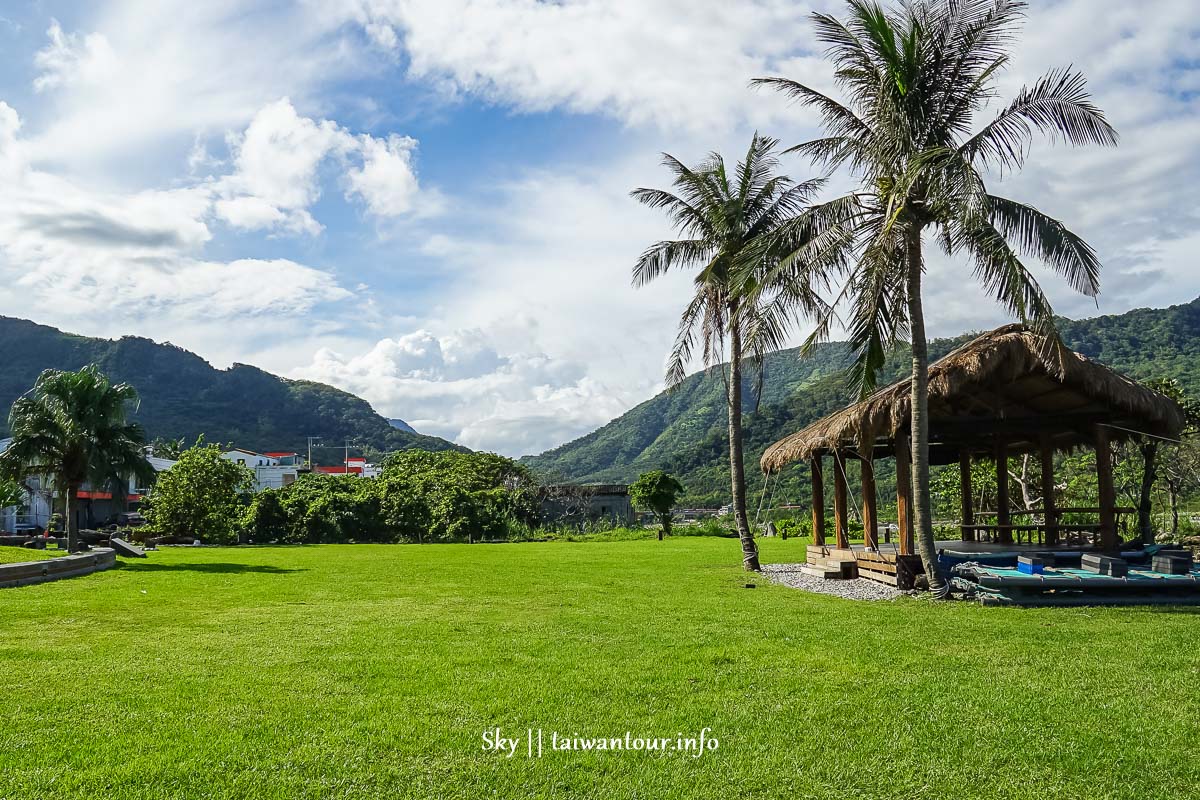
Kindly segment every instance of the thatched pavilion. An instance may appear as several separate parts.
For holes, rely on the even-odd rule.
[[[1176,402],[1078,353],[1064,352],[1060,371],[1047,369],[1045,340],[1022,325],[1007,325],[979,337],[932,364],[929,370],[930,463],[960,465],[963,486],[961,536],[963,542],[1054,547],[1063,544],[1089,544],[1109,552],[1118,549],[1117,514],[1110,443],[1144,435],[1176,440],[1184,427],[1184,414]],[[819,556],[837,560],[852,551],[862,567],[863,557],[885,564],[879,569],[895,578],[897,558],[914,554],[911,520],[910,431],[910,380],[890,386],[775,443],[763,455],[760,466],[767,475],[800,460],[811,466],[815,547]],[[1099,504],[1091,509],[1055,508],[1052,454],[1086,447],[1096,449]],[[1028,453],[1041,455],[1043,507],[1019,525],[1014,523],[1009,501],[1008,456]],[[879,557],[874,462],[888,457],[896,459],[899,540],[891,557]],[[997,463],[998,508],[988,522],[978,520],[972,505],[971,462],[980,456]],[[846,465],[853,460],[861,463],[864,548],[850,548],[848,538]],[[832,459],[836,540],[834,548],[825,547],[824,457]],[[1094,517],[1094,522],[1066,525],[1059,521],[1069,512],[1073,518]]]

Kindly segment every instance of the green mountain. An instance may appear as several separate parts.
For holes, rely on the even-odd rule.
[[[537,473],[560,480],[587,482],[627,482],[648,469],[666,469],[680,476],[688,491],[688,505],[712,505],[728,502],[727,438],[723,378],[719,372],[693,374],[675,391],[661,393],[586,436],[523,461]],[[1060,319],[1060,330],[1069,346],[1137,379],[1174,377],[1192,394],[1200,395],[1200,304],[1200,300],[1166,309],[1138,309],[1124,314],[1077,320]],[[796,348],[768,356],[761,393],[752,383],[746,383],[746,456],[751,493],[763,487],[755,465],[764,449],[776,440],[853,401],[843,376],[850,357],[846,343],[835,342],[818,346],[812,355],[803,359]],[[897,352],[880,375],[881,386],[907,374],[907,353]],[[793,475],[782,478],[778,490],[798,501],[806,483],[800,467]],[[930,342],[931,356],[940,357],[976,334]]]
[[[459,447],[445,440],[397,428],[359,397],[317,382],[284,379],[252,366],[236,364],[225,370],[216,369],[197,355],[176,346],[137,337],[125,337],[115,340],[78,336],[24,320],[0,317],[0,343],[5,354],[4,369],[0,371],[0,408],[7,409],[18,396],[28,390],[44,368],[77,369],[94,362],[113,379],[133,384],[142,398],[135,417],[150,437],[183,438],[190,442],[203,433],[207,440],[257,450],[305,452],[308,436],[320,437],[323,444],[337,447],[335,460],[340,461],[344,441],[373,454],[406,449],[444,450]],[[0,431],[7,431],[7,413],[0,415]]]

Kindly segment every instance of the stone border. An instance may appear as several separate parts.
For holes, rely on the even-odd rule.
[[[36,561],[0,565],[0,588],[17,587],[85,575],[112,568],[116,562],[116,552],[109,548],[100,548],[87,552]]]

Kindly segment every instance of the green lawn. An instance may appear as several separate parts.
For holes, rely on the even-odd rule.
[[[1200,785],[1199,619],[1188,611],[1120,609],[995,609],[913,600],[864,605],[772,586],[745,589],[736,540],[681,537],[662,542],[210,549],[169,548],[112,571],[68,581],[0,591],[0,798],[506,798],[1191,797]],[[500,726],[509,736],[534,728],[582,735],[675,737],[709,727],[720,748],[697,759],[683,754],[547,752],[542,759],[482,753],[482,731]],[[764,562],[801,560],[803,541],[765,540]]]
[[[0,564],[28,562],[62,556],[67,554],[65,550],[53,549],[37,550],[11,546],[0,546]]]

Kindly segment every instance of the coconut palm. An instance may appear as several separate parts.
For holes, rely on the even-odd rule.
[[[143,453],[145,441],[141,427],[127,421],[127,413],[139,399],[133,387],[124,383],[114,384],[93,365],[76,372],[47,370],[40,375],[31,391],[14,402],[8,419],[12,444],[0,457],[0,470],[12,477],[35,475],[49,477],[65,495],[68,548],[74,550],[79,542],[75,507],[81,486],[89,481],[96,486],[109,486],[131,475],[140,479],[150,479],[154,473]]]
[[[772,252],[764,245],[782,222],[803,218],[803,209],[822,184],[819,180],[796,183],[777,173],[776,140],[756,134],[743,160],[730,174],[721,155],[714,153],[694,168],[665,153],[663,163],[674,177],[674,191],[640,188],[631,195],[648,206],[665,210],[681,238],[653,244],[641,255],[633,271],[633,285],[641,287],[674,269],[695,269],[694,294],[681,317],[666,371],[667,388],[677,387],[686,376],[696,348],[700,347],[705,368],[712,370],[727,360],[728,371],[721,370],[726,386],[732,503],[746,570],[759,570],[758,554],[747,516],[742,433],[744,366],[749,365],[760,378],[764,354],[782,346],[788,334],[789,317],[778,310],[786,305],[772,301],[785,295],[792,299],[786,308],[807,308],[820,302],[817,296],[787,273],[770,270]],[[768,273],[775,276],[769,284],[763,280]]]
[[[975,279],[1010,312],[1047,336],[1046,362],[1053,368],[1063,349],[1054,327],[1051,304],[1022,259],[1039,259],[1085,296],[1098,294],[1100,265],[1094,249],[1059,221],[1026,204],[990,193],[984,177],[989,170],[1014,171],[1022,167],[1035,132],[1076,145],[1116,145],[1118,136],[1089,97],[1082,74],[1070,69],[1050,71],[977,128],[975,119],[997,96],[995,85],[1026,4],[1012,0],[913,0],[886,10],[876,2],[850,0],[846,22],[825,14],[814,14],[818,38],[826,45],[845,104],[804,84],[783,78],[763,78],[754,83],[773,87],[820,112],[826,135],[791,148],[830,169],[845,165],[861,182],[860,191],[813,211],[840,225],[844,235],[829,240],[853,249],[855,256],[838,277],[844,288],[833,306],[850,305],[846,326],[857,356],[854,378],[862,394],[869,391],[890,347],[907,338],[911,343],[914,524],[931,586],[944,586],[937,569],[930,513],[928,444],[927,349],[922,294],[924,264],[923,233],[930,232],[945,254],[967,256]],[[832,312],[819,320],[813,341],[827,336],[834,321]],[[797,263],[830,263],[799,250]],[[782,268],[797,269],[796,263],[783,258]]]

